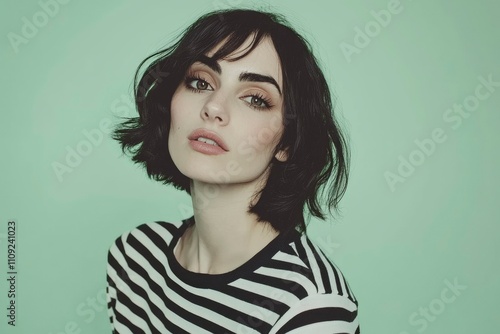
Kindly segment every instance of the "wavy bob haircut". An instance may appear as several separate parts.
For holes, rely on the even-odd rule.
[[[171,99],[178,86],[183,80],[189,66],[223,42],[222,46],[212,55],[213,60],[235,61],[244,57],[252,51],[263,38],[270,38],[280,59],[283,78],[283,118],[284,131],[273,155],[284,148],[289,158],[282,162],[273,157],[266,185],[255,194],[260,199],[248,208],[248,212],[256,214],[259,222],[269,222],[276,231],[284,232],[295,228],[300,232],[305,232],[304,210],[306,203],[310,213],[317,218],[325,219],[320,199],[324,200],[330,212],[334,209],[338,212],[338,205],[347,187],[349,154],[345,138],[334,116],[331,97],[328,85],[308,42],[291,27],[280,14],[244,9],[232,9],[211,12],[202,16],[186,29],[172,45],[151,55],[141,62],[135,74],[134,87],[136,107],[140,116],[127,119],[117,126],[112,137],[120,142],[123,152],[131,154],[134,162],[144,166],[150,178],[173,186],[190,194],[190,180],[177,169],[168,151]],[[244,54],[226,59],[230,54],[240,47],[249,36],[253,36],[253,41]]]

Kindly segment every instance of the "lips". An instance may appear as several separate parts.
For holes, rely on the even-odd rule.
[[[196,140],[201,137],[206,138],[212,140],[221,148],[225,151],[228,151],[228,148],[224,141],[214,132],[202,128],[198,129],[197,129],[190,134],[188,138],[190,140]]]

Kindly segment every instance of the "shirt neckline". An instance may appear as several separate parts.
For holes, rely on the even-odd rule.
[[[174,250],[180,238],[189,226],[194,224],[194,216],[182,221],[183,223],[177,230],[170,243],[168,249],[168,259],[172,273],[185,283],[195,287],[206,288],[214,288],[225,285],[240,278],[243,278],[263,265],[273,257],[285,244],[289,243],[296,238],[300,237],[300,233],[294,229],[288,232],[281,232],[263,248],[250,259],[238,267],[228,272],[220,274],[216,274],[198,273],[187,270],[178,262],[174,254]]]

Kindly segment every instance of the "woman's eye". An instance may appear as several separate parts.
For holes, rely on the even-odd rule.
[[[252,107],[259,109],[269,109],[273,106],[271,106],[269,101],[268,101],[263,97],[262,97],[255,95],[251,95],[244,98],[244,100]]]
[[[196,80],[196,88],[202,90],[203,90],[207,89],[209,85],[208,84],[206,81],[200,80]]]
[[[251,104],[258,106],[265,106],[265,102],[261,99],[257,97],[253,96],[251,99]]]
[[[212,90],[210,84],[204,80],[199,78],[188,78],[186,81],[187,87],[198,91],[207,90]]]

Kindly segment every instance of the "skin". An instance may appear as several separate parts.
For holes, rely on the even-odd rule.
[[[267,223],[258,223],[256,215],[247,213],[248,205],[259,199],[253,196],[266,182],[274,150],[284,130],[282,123],[283,98],[279,91],[283,92],[282,74],[278,56],[270,39],[266,38],[248,55],[237,61],[219,60],[221,74],[199,62],[193,64],[186,74],[195,78],[181,83],[173,95],[171,109],[171,124],[168,147],[173,160],[179,170],[191,180],[191,192],[196,225],[185,232],[174,249],[174,254],[181,265],[188,270],[199,273],[220,274],[236,269],[256,254],[279,234]],[[194,150],[189,144],[188,136],[194,129],[203,128],[216,132],[227,144],[228,151],[219,155],[208,155]],[[240,81],[239,77],[242,72],[252,72],[274,78],[279,88],[268,82]],[[251,42],[250,36],[245,43],[228,58],[239,55]],[[274,155],[279,161],[286,161],[286,151],[280,151]],[[266,104],[262,97],[273,107],[261,109]],[[219,46],[207,54],[209,58]]]

